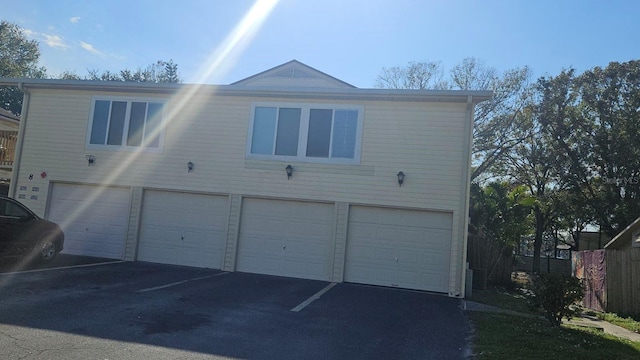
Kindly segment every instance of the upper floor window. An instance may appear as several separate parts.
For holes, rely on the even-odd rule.
[[[253,107],[247,151],[247,157],[281,160],[290,160],[335,163],[359,163],[360,155],[360,143],[362,123],[362,106],[289,105],[260,104]]]
[[[94,99],[90,119],[90,124],[88,133],[87,146],[100,146],[124,148],[129,147],[142,147],[152,149],[161,149],[163,111],[164,103],[155,101],[119,100],[111,99]]]

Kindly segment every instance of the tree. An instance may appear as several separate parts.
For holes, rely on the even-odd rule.
[[[86,80],[101,81],[145,82],[160,83],[181,83],[178,73],[178,65],[173,62],[173,60],[167,61],[159,60],[155,63],[150,65],[145,68],[139,68],[135,71],[124,69],[117,72],[113,72],[106,70],[101,72],[95,69],[88,70],[88,75],[84,77]],[[64,72],[60,78],[73,79],[81,79],[78,75],[74,73]]]
[[[506,286],[510,281],[513,261],[513,251],[520,238],[529,231],[529,218],[533,199],[527,195],[524,187],[514,185],[504,182],[493,182],[483,187],[475,183],[471,185],[470,208],[470,214],[468,260],[473,269],[484,271],[489,282]]]
[[[532,104],[532,91],[530,83],[531,73],[528,67],[508,70],[501,75],[497,75],[497,71],[477,58],[467,58],[450,70],[448,78],[443,77],[444,71],[440,62],[411,62],[407,65],[383,69],[376,81],[377,88],[426,90],[424,89],[493,90],[494,94],[492,98],[477,105],[474,113],[473,144],[473,167],[471,175],[472,180],[480,178],[513,147],[531,135],[530,133],[522,133],[517,126],[523,111]]]
[[[466,58],[459,64],[453,67],[450,72],[451,82],[454,86],[453,87],[462,90],[488,90],[494,88],[498,79],[498,77],[494,68],[486,66],[484,62],[481,60],[471,57],[472,58]]]
[[[415,90],[438,89],[446,89],[448,86],[447,82],[443,81],[443,68],[440,62],[432,62],[428,61],[418,62],[413,61],[404,66],[397,66],[389,68],[383,68],[376,80],[376,87],[390,89],[410,89]]]
[[[477,105],[474,113],[473,144],[473,167],[471,176],[472,180],[478,179],[485,175],[516,146],[533,136],[533,130],[522,126],[522,123],[527,121],[527,112],[534,104],[533,91],[530,83],[531,73],[529,68],[507,70],[499,77],[495,78],[489,86],[493,91],[492,98]],[[466,82],[472,84],[475,82]]]
[[[595,210],[591,204],[579,193],[575,187],[567,186],[564,190],[557,195],[557,202],[562,205],[558,207],[555,222],[556,231],[567,231],[574,243],[565,242],[566,245],[572,246],[572,250],[578,251],[580,249],[581,235],[585,228],[590,224],[594,224],[597,219]]]
[[[6,21],[0,21],[0,77],[27,78],[42,78],[46,77],[46,68],[37,66],[40,55],[38,43],[34,40],[28,40],[23,31],[18,25],[10,23]],[[0,87],[0,106],[5,109],[10,111],[16,115],[20,115],[22,104],[22,94],[20,90],[14,87]]]
[[[82,78],[78,75],[75,73],[71,71],[63,71],[58,77],[58,79],[65,80],[82,80]]]
[[[640,60],[623,63],[612,62],[605,68],[596,67],[576,77],[574,70],[565,70],[556,76],[540,79],[538,86],[541,92],[541,123],[553,142],[557,156],[565,159],[566,166],[561,170],[561,180],[569,185],[580,201],[593,211],[597,222],[603,232],[612,237],[640,215],[640,145],[637,140],[640,126]]]
[[[533,272],[540,273],[540,258],[545,235],[552,229],[559,210],[564,206],[558,203],[559,195],[563,190],[563,183],[559,182],[558,169],[563,168],[554,152],[552,142],[548,135],[543,131],[538,119],[539,113],[534,109],[528,109],[522,115],[523,120],[519,124],[519,129],[516,133],[521,132],[527,134],[524,140],[513,146],[510,150],[499,162],[499,168],[498,172],[515,183],[525,187],[530,197],[535,199],[532,209],[533,215],[534,245]]]
[[[178,73],[178,65],[174,63],[172,59],[168,62],[162,61],[158,61],[158,65],[162,67],[162,70],[158,76],[159,82],[164,83],[177,83],[181,82]]]

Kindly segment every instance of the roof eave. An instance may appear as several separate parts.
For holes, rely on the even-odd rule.
[[[640,227],[640,217],[639,217],[620,232],[603,247],[606,249],[610,248],[614,249],[618,247],[628,238],[627,236],[638,227]],[[627,240],[631,240],[630,238]]]
[[[399,90],[377,89],[343,88],[316,88],[294,87],[260,87],[225,85],[195,84],[150,83],[104,81],[74,80],[38,79],[0,78],[0,86],[22,86],[28,89],[46,89],[61,88],[69,90],[86,90],[116,92],[138,92],[168,94],[173,94],[181,91],[196,90],[200,93],[212,93],[223,96],[241,96],[332,99],[381,100],[410,101],[459,102],[468,102],[470,96],[474,104],[490,99],[493,91],[434,90]]]

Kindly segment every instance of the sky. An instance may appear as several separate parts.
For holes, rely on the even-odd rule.
[[[229,84],[294,59],[360,88],[371,88],[383,68],[404,65],[412,61],[439,61],[447,71],[467,57],[475,57],[499,71],[529,66],[535,77],[557,75],[562,69],[573,68],[580,72],[615,61],[623,62],[640,58],[640,1],[630,0],[483,0],[172,0],[0,0],[0,19],[19,25],[28,37],[39,42],[41,52],[40,63],[52,77],[68,70],[84,77],[88,70],[109,71],[144,68],[158,60],[177,62],[180,76],[185,83]]]

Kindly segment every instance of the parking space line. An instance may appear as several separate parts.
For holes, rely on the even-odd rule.
[[[338,283],[333,282],[335,283],[331,283],[324,288],[313,295],[303,302],[298,305],[292,309],[290,310],[293,312],[299,312],[314,301],[320,298],[322,295],[328,291]]]
[[[49,271],[65,269],[79,268],[106,265],[122,263],[127,262],[122,260],[117,261],[105,262],[86,264],[79,265],[75,265],[60,267],[55,267],[40,269],[12,272],[4,273],[0,273],[0,276],[14,275],[18,274],[31,273]]]
[[[194,281],[201,280],[214,277],[228,274],[228,272],[222,272],[217,274],[199,277],[184,280],[176,282],[158,286],[150,288],[147,288],[136,291],[138,293],[142,293],[156,290],[163,289],[179,285],[189,282]]]

